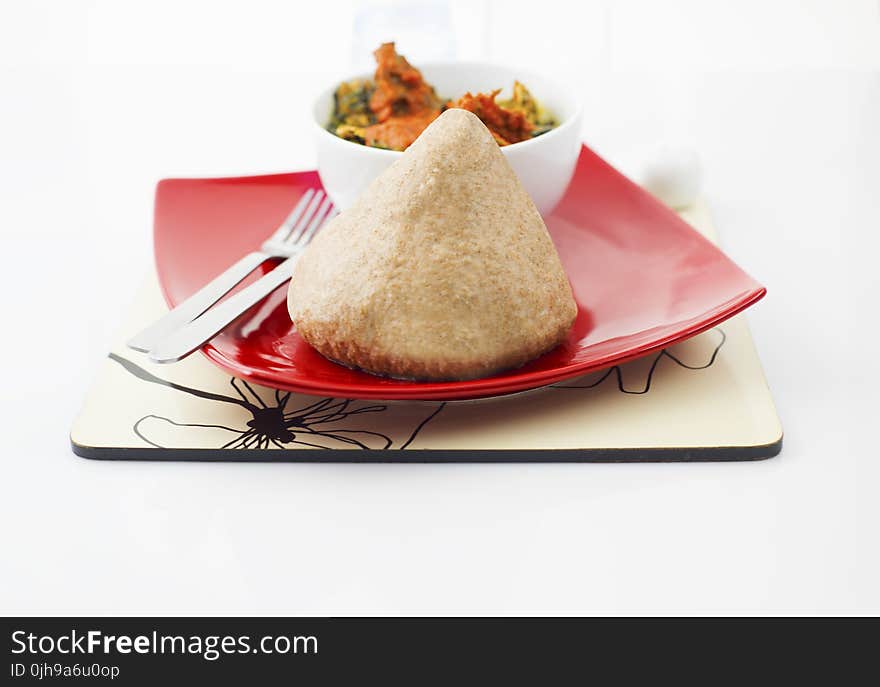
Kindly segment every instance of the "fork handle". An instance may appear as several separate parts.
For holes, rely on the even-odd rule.
[[[199,317],[270,257],[263,252],[253,252],[246,255],[199,290],[156,321],[130,339],[127,344],[131,349],[146,352],[151,350],[174,332]]]
[[[239,316],[290,279],[297,260],[297,255],[284,261],[273,270],[193,321],[186,324],[167,338],[159,342],[155,348],[150,351],[150,357],[154,362],[163,363],[175,362],[184,358],[206,343]]]

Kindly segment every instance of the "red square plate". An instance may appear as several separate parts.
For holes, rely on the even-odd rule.
[[[284,287],[247,312],[202,349],[209,359],[233,375],[271,387],[309,394],[350,398],[409,399],[462,399],[499,395],[543,386],[636,358],[698,334],[747,308],[765,295],[765,289],[679,217],[584,146],[569,190],[546,222],[573,287],[580,313],[566,343],[523,367],[488,378],[462,382],[422,383],[386,379],[351,370],[324,359],[295,333],[287,312]],[[164,180],[158,185],[155,218],[155,251],[160,284],[169,305],[173,307],[250,250],[254,250],[284,219],[305,189],[321,187],[315,171],[254,177]]]

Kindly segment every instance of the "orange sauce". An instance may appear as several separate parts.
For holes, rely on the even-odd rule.
[[[393,43],[384,43],[374,53],[377,63],[374,79],[374,90],[370,98],[369,107],[376,117],[377,123],[365,129],[365,144],[397,150],[404,150],[442,111],[442,103],[430,85],[425,82],[420,71],[408,63],[405,57],[398,54]]]
[[[401,55],[397,53],[393,41],[381,45],[374,53],[377,65],[367,107],[373,123],[363,127],[357,135],[368,146],[401,151],[406,149],[441,112],[451,107],[468,110],[480,118],[490,131],[497,142],[502,146],[526,140],[535,134],[535,126],[524,111],[500,106],[495,99],[501,89],[488,93],[466,94],[457,100],[444,103],[437,95],[433,87],[425,81],[420,71],[414,67]]]
[[[474,95],[467,93],[450,106],[467,110],[477,115],[491,132],[500,145],[505,145],[522,141],[531,138],[535,127],[528,120],[523,112],[503,108],[496,103],[495,98],[501,89],[486,94],[480,93]]]
[[[365,128],[364,133],[365,144],[369,146],[388,148],[394,150],[404,150],[418,137],[431,122],[439,116],[440,110],[429,109],[413,114],[389,117],[385,121]]]

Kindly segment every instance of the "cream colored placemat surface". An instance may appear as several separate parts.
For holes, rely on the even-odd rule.
[[[558,460],[730,460],[763,458],[777,454],[781,446],[782,429],[743,314],[690,340],[636,361],[537,390],[495,399],[455,402],[395,402],[330,399],[282,392],[234,379],[198,354],[173,365],[153,365],[145,355],[126,348],[122,342],[166,311],[154,276],[143,284],[119,338],[88,395],[70,435],[75,452],[86,457],[116,459],[469,461]],[[714,241],[715,235],[705,203],[700,202],[682,216]]]

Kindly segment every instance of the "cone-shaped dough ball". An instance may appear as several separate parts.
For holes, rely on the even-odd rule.
[[[338,362],[378,374],[426,380],[473,379],[521,365],[561,343],[578,312],[569,285],[545,225],[487,128],[473,113],[452,108],[437,118],[389,169],[376,179],[350,209],[340,214],[319,233],[301,257],[291,281],[287,306],[299,334],[323,355]]]

